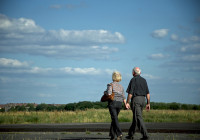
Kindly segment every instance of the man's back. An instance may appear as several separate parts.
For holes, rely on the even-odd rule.
[[[127,90],[128,92],[129,93],[133,95],[133,97],[138,96],[147,96],[145,95],[149,93],[149,91],[148,86],[146,80],[142,77],[138,75],[138,76],[133,77],[130,82]]]

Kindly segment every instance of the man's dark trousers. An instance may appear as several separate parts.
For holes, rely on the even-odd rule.
[[[138,128],[142,134],[144,138],[145,137],[148,137],[148,133],[145,125],[143,121],[142,114],[143,108],[145,105],[145,97],[143,96],[137,96],[133,98],[131,102],[131,108],[133,113],[133,117],[132,124],[129,130],[129,136],[133,136],[136,130],[136,126],[137,124]]]

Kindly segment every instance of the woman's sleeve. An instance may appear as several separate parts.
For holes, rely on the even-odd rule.
[[[111,84],[107,84],[107,91],[108,95],[111,95],[112,93],[112,88]]]
[[[122,89],[123,101],[125,98],[124,88],[122,86]]]

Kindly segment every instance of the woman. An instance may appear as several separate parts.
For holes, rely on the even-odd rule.
[[[109,101],[108,104],[109,110],[111,117],[112,120],[110,130],[110,135],[112,140],[115,139],[115,135],[117,136],[117,140],[121,140],[122,138],[122,133],[121,129],[119,125],[118,119],[118,115],[122,107],[122,103],[123,101],[126,106],[126,100],[124,94],[124,89],[121,84],[118,83],[122,80],[122,77],[120,73],[118,72],[113,72],[112,77],[113,82],[107,85],[107,94],[111,95],[113,91],[115,95],[113,101]]]

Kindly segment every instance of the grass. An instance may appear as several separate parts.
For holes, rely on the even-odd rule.
[[[144,116],[144,121],[147,122],[178,122],[182,123],[180,122],[191,123],[200,123],[200,111],[190,110],[175,110],[177,111],[173,110],[151,110],[150,113],[149,113],[145,111],[144,110],[143,118]]]
[[[67,111],[61,112],[63,111],[47,112],[8,112],[0,113],[0,124],[38,124],[45,123],[49,124],[60,123],[88,123],[107,122],[111,122],[110,114],[109,113],[108,109],[89,109],[85,111]],[[143,117],[145,122],[173,122],[200,123],[200,111],[190,110],[176,110],[178,111],[170,110],[152,110],[149,112],[143,111]],[[131,122],[132,120],[132,111],[130,110],[121,110],[121,111],[118,118],[119,118],[119,122]]]

